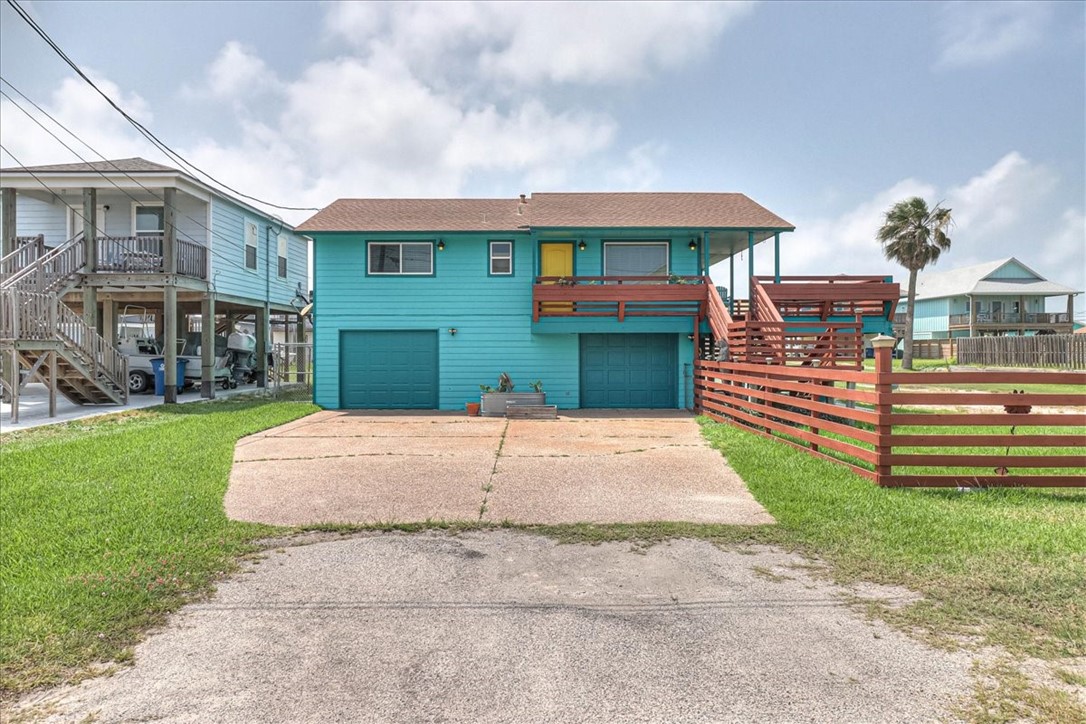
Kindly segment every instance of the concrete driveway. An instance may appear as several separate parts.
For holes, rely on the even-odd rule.
[[[538,523],[673,521],[731,524],[761,524],[774,522],[723,458],[705,442],[692,415],[676,411],[577,412],[554,420],[513,420],[467,417],[461,413],[385,414],[326,411],[238,441],[225,506],[230,518],[281,525],[328,523],[414,522],[430,520]]]
[[[858,595],[898,605],[911,599],[906,593],[889,589],[846,590],[809,576],[809,560],[753,545],[724,550],[704,541],[679,540],[642,550],[625,543],[562,546],[542,537],[504,530],[465,534],[369,535],[273,550],[222,585],[213,600],[186,607],[167,628],[136,648],[134,667],[69,688],[45,692],[21,703],[53,722],[521,722],[916,722],[949,720],[955,700],[970,693],[969,654],[933,650],[882,623],[867,621],[844,603],[842,596]]]

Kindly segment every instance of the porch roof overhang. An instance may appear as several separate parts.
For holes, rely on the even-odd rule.
[[[178,170],[152,170],[142,171],[123,169],[119,171],[70,171],[52,171],[31,167],[30,171],[17,168],[0,169],[0,188],[13,188],[19,194],[50,203],[57,197],[65,198],[81,196],[83,189],[90,188],[104,192],[115,192],[123,195],[130,201],[129,195],[139,200],[162,202],[153,192],[163,188],[173,188],[191,197],[209,203],[212,197],[217,195],[246,210],[283,226],[290,231],[295,231],[295,227],[264,211],[208,185]]]

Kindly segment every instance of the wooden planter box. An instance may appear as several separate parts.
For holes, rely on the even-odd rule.
[[[481,415],[487,417],[505,417],[507,404],[517,404],[540,405],[546,404],[546,392],[521,392],[501,393],[495,392],[493,393],[483,393],[481,397]]]

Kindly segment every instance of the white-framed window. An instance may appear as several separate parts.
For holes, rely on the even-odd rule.
[[[669,276],[669,242],[650,242],[604,242],[603,276]]]
[[[278,260],[277,267],[278,276],[281,278],[287,278],[288,242],[289,237],[281,232],[277,237]]]
[[[246,220],[244,223],[244,263],[246,268],[256,270],[257,264],[258,226],[254,221]]]
[[[165,234],[164,219],[164,209],[163,205],[146,204],[148,205],[135,205],[133,209],[133,236],[160,236]]]
[[[433,275],[433,261],[434,245],[430,242],[367,242],[367,274],[372,275]]]
[[[513,274],[513,241],[489,241],[489,274],[493,276],[509,275]]]

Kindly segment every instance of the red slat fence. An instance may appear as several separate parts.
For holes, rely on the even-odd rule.
[[[884,487],[978,487],[989,486],[1086,487],[1086,372],[892,372],[889,350],[877,350],[875,371],[698,360],[695,365],[695,407],[702,414],[791,445],[844,466]],[[1008,384],[1020,392],[965,391],[935,387],[939,385],[965,386],[991,383]],[[1072,385],[1072,392],[1049,392],[1037,385]]]

